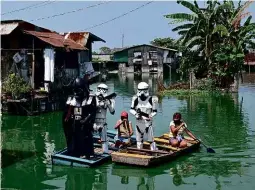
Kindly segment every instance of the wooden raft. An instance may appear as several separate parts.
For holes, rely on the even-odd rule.
[[[138,149],[134,147],[126,148],[126,149],[111,153],[112,159],[112,161],[116,163],[132,165],[145,166],[147,167],[153,165],[170,161],[174,159],[178,156],[184,153],[194,152],[194,150],[198,149],[200,145],[200,141],[194,140],[187,136],[183,136],[188,143],[188,147],[184,148],[180,148],[172,147],[169,143],[169,134],[163,134],[163,135],[159,137],[155,137],[154,140],[158,149],[157,151],[152,151],[148,149],[150,149],[150,145],[148,142],[144,142],[144,149]]]

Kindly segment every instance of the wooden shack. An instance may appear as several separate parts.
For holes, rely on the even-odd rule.
[[[163,70],[163,64],[173,64],[175,61],[177,50],[145,44],[141,45],[138,45],[126,48],[119,51],[114,52],[114,61],[118,63],[119,63],[120,69],[121,71],[125,70],[125,72],[137,73],[151,72],[155,73],[164,71]]]
[[[69,87],[74,79],[79,75],[84,75],[80,71],[85,65],[85,71],[89,62],[89,65],[92,70],[91,76],[96,78],[91,61],[92,61],[92,43],[95,41],[105,41],[100,38],[88,32],[78,33],[65,33],[61,34],[57,32],[44,28],[22,20],[6,20],[1,22],[0,35],[1,33],[1,80],[3,81],[8,77],[11,72],[19,75],[33,88],[28,97],[14,97],[10,95],[7,101],[8,104],[13,104],[20,113],[25,110],[25,113],[32,115],[36,112],[39,113],[46,111],[54,110],[58,109],[56,105],[48,104],[51,100],[55,98],[55,104],[60,102],[56,99],[61,98],[65,99],[66,94],[70,90]],[[46,64],[45,51],[46,49],[52,51],[50,64]],[[5,106],[6,110],[9,110],[9,106]],[[46,75],[49,76],[50,71],[50,81]],[[23,104],[21,108],[17,104]],[[45,103],[40,103],[42,99]]]

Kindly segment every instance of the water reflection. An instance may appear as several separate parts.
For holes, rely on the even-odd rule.
[[[46,182],[49,183],[54,184],[54,186],[59,187],[64,187],[65,190],[83,189],[86,190],[107,190],[107,168],[96,169],[86,168],[71,168],[60,166],[53,166],[52,169],[52,175],[55,175],[54,180],[48,181]]]
[[[24,156],[28,152],[33,155],[37,155],[39,153],[43,154],[43,163],[51,163],[51,154],[55,151],[65,146],[64,136],[62,130],[61,125],[61,113],[53,113],[51,114],[45,114],[40,117],[9,116],[5,115],[2,118],[3,124],[1,130],[2,147],[4,150],[4,154],[12,151],[12,156],[13,164],[21,159],[21,152]],[[9,165],[8,163],[10,154],[6,154],[3,160],[3,165]],[[23,159],[27,158],[26,155]]]
[[[141,190],[154,190],[155,188],[155,176],[162,174],[163,170],[159,170],[155,173],[151,172],[151,170],[150,169],[146,169],[134,167],[130,167],[130,168],[117,165],[113,165],[111,174],[115,176],[118,176],[122,187],[121,189],[125,188],[124,187],[123,185],[129,185],[130,181],[129,179],[131,178],[135,178],[136,184],[136,189]]]
[[[1,168],[4,168],[14,164],[17,162],[19,162],[23,160],[24,159],[26,159],[32,157],[37,154],[35,152],[27,151],[20,151],[1,149]]]
[[[169,130],[169,123],[174,112],[180,111],[189,128],[208,145],[216,150],[216,154],[207,154],[203,148],[198,152],[180,157],[175,161],[153,168],[141,168],[125,166],[120,166],[110,163],[97,168],[74,168],[58,166],[51,166],[50,155],[55,151],[65,147],[65,140],[61,125],[61,113],[52,113],[34,117],[2,116],[2,135],[3,156],[2,163],[5,163],[2,173],[2,188],[29,189],[144,189],[173,189],[177,188],[188,189],[238,189],[242,188],[253,189],[254,183],[255,157],[254,153],[255,149],[254,130],[255,132],[254,97],[255,85],[241,85],[239,94],[220,96],[196,97],[196,96],[164,98],[154,122],[155,130],[155,135],[160,135]],[[157,86],[157,77],[146,74],[138,76],[132,74],[122,75],[109,75],[107,83],[111,91],[116,91],[118,95],[116,99],[116,114],[107,118],[110,131],[117,120],[121,111],[130,109],[131,98],[136,92],[136,85],[143,80],[149,83],[152,87],[151,94],[155,94]],[[93,84],[92,89],[96,87],[97,84]],[[135,117],[130,117],[133,123]],[[164,82],[168,83],[166,79],[164,75]]]
[[[143,73],[140,75],[136,75],[132,73],[123,73],[125,74],[119,73],[118,76],[118,80],[114,80],[116,89],[122,89],[127,93],[130,95],[132,95],[136,94],[137,88],[138,83],[143,81],[144,82],[148,83],[150,87],[150,93],[152,94],[156,94],[157,92],[158,86],[157,82],[159,75],[160,74]]]
[[[222,148],[231,144],[233,149],[240,148],[240,146],[244,147],[247,142],[247,124],[244,120],[244,115],[240,104],[238,100],[238,94],[234,94],[232,95],[215,96],[205,97],[201,97],[191,96],[186,99],[187,104],[180,109],[183,114],[185,119],[189,125],[190,128],[195,131],[197,135],[201,136],[205,142],[212,143],[217,147]]]
[[[177,186],[179,186],[183,184],[191,184],[183,181],[185,177],[188,177],[183,175],[185,171],[188,173],[190,169],[191,165],[188,166],[190,167],[183,167],[183,166],[182,162],[181,164],[174,162],[174,164],[172,163],[163,164],[155,168],[141,168],[128,166],[114,165],[112,166],[112,170],[111,174],[114,176],[118,176],[117,181],[120,181],[121,184],[120,189],[124,189],[126,186],[131,187],[134,183],[135,181],[135,187],[131,188],[132,189],[139,189],[149,190],[164,189],[173,188]],[[164,181],[162,182],[164,183],[160,183],[160,180]],[[191,175],[188,176],[192,176],[192,173]]]

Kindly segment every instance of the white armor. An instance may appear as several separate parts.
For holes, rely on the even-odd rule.
[[[137,148],[142,149],[143,147],[143,142],[145,137],[149,143],[150,141],[150,146],[151,150],[156,150],[156,145],[154,141],[153,129],[152,122],[152,118],[157,114],[158,98],[155,96],[149,96],[149,86],[146,82],[142,82],[138,84],[138,86],[137,95],[133,95],[131,106],[130,113],[136,116],[136,134]],[[140,118],[140,115],[138,111],[140,108],[140,111],[149,115],[149,118],[142,116]]]
[[[106,121],[107,107],[112,115],[115,113],[115,108],[114,110],[115,104],[115,100],[113,99],[109,100],[109,99],[104,100],[99,97],[101,96],[106,97],[107,95],[108,90],[108,86],[104,84],[100,84],[97,88],[96,96],[97,114],[96,112],[94,127],[93,125],[94,130],[99,131],[100,133],[101,140],[102,144],[102,148],[104,153],[108,153],[108,149],[107,130],[107,125]]]

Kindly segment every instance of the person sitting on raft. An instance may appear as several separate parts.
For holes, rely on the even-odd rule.
[[[131,121],[128,121],[128,113],[124,111],[121,114],[121,119],[118,120],[114,128],[118,130],[118,132],[114,139],[115,141],[115,147],[120,147],[124,145],[126,145],[130,143],[130,138],[133,134],[132,124]]]
[[[174,147],[178,147],[182,148],[187,147],[187,143],[184,139],[183,133],[186,132],[191,138],[196,139],[190,132],[186,129],[187,127],[186,123],[182,120],[182,117],[180,113],[175,113],[173,116],[173,121],[170,122],[170,132],[169,137],[170,135],[169,143]]]

